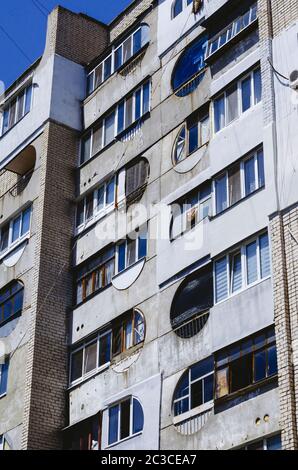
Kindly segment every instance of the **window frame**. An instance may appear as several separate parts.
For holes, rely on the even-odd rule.
[[[16,95],[9,99],[7,104],[4,106],[2,115],[1,119],[0,134],[0,138],[6,134],[26,116],[30,112],[32,108],[33,98],[33,84],[31,83],[23,87],[18,91]],[[10,126],[11,110],[13,102],[15,102],[14,121]],[[26,112],[27,96],[30,89],[30,97],[29,110]],[[7,117],[8,125],[6,129],[4,128],[5,120],[5,113],[8,112]],[[19,113],[19,104],[21,101],[23,97],[22,109],[21,116]]]
[[[214,289],[214,305],[219,304],[248,289],[268,279],[272,277],[272,271],[271,248],[270,239],[268,231],[263,231],[256,236],[251,237],[234,249],[230,250],[223,255],[215,258],[213,263]],[[226,261],[226,280],[227,296],[219,300],[218,299],[216,288],[216,263],[225,259]],[[230,259],[234,254],[240,252],[241,254],[241,271],[242,287],[234,292],[232,292],[232,282],[231,284],[232,276]],[[246,252],[247,246],[255,242],[256,244],[256,252],[257,274],[257,279],[250,283],[248,282],[247,263],[247,254]],[[268,239],[268,245],[270,265],[270,273],[262,278],[261,269],[260,237],[267,235]]]
[[[176,15],[175,12],[176,3],[180,0],[175,0],[172,2],[171,9],[171,20],[173,20],[179,16],[185,9],[193,3],[193,0],[181,0],[182,5],[181,6],[181,11],[179,11]]]
[[[103,117],[86,132],[82,136],[80,140],[79,167],[84,165],[110,145],[114,143],[117,137],[123,134],[140,121],[151,111],[151,80],[147,79],[143,83],[122,99],[112,108],[105,113]],[[114,132],[113,139],[105,144],[106,132],[106,120],[114,113]],[[132,121],[129,125],[125,126],[126,114],[126,104],[132,96],[133,101],[132,108]],[[94,134],[98,128],[102,128],[101,137],[101,142],[98,149],[94,150],[93,146]],[[124,108],[123,129],[119,130],[119,122],[118,120],[119,110],[124,102]],[[141,91],[140,113],[140,117],[136,118],[136,95]],[[144,99],[145,95],[144,91],[148,86],[148,109],[145,108],[144,103]],[[88,141],[90,139],[89,150],[89,154],[85,156],[85,150],[84,143]]]
[[[262,102],[262,88],[261,91],[261,96],[260,101],[256,101],[255,88],[255,80],[254,82],[255,73],[260,70],[260,64],[255,66],[242,76],[228,84],[224,89],[212,98],[212,107],[211,105],[213,120],[212,118],[213,136],[218,134],[233,123],[240,119],[244,115],[249,112],[256,106]],[[229,90],[235,85],[237,85],[237,97],[238,115],[232,120],[228,122],[227,120],[228,112],[228,102],[227,97]],[[250,77],[251,104],[249,108],[243,111],[242,104],[242,83]],[[215,103],[221,100],[224,99],[224,122],[223,126],[216,130],[216,116]],[[262,81],[261,84],[262,87]]]
[[[108,406],[107,411],[108,422],[107,429],[107,433],[108,437],[107,442],[108,443],[107,448],[114,446],[118,444],[134,437],[143,433],[144,427],[144,412],[143,407],[139,399],[132,395],[131,396],[127,396],[123,398],[119,401]],[[130,400],[129,426],[129,435],[121,439],[121,404],[129,400]],[[119,408],[118,409],[117,414],[117,440],[113,442],[109,442],[110,428],[110,409],[115,407]],[[136,400],[141,408],[143,417],[143,423],[142,430],[135,433],[133,432],[134,414],[135,413],[134,406],[134,400]]]
[[[146,23],[142,23],[120,42],[112,46],[112,49],[110,53],[104,57],[105,58],[91,70],[87,75],[87,96],[89,96],[103,84],[107,80],[116,72],[117,72],[128,62],[134,57],[136,57],[150,41],[149,35],[144,34],[145,40],[142,35],[142,31],[146,28],[150,31],[150,26]],[[131,54],[129,58],[124,61],[124,50],[123,46],[131,37]],[[141,46],[138,50],[134,52],[134,36],[141,30]],[[121,56],[121,64],[116,69],[116,52],[122,47]],[[111,60],[111,66],[110,73],[105,77],[105,65],[110,58]],[[101,67],[101,79],[100,83],[96,86],[96,71]],[[90,87],[90,83],[93,85]]]
[[[0,297],[5,296],[5,292],[10,292],[8,296],[2,301],[0,299],[0,327],[5,324],[21,315],[23,310],[23,302],[24,298],[23,296],[22,299],[22,305],[20,309],[16,312],[15,312],[7,318],[5,320],[4,317],[5,303],[13,301],[13,306],[12,311],[14,308],[15,298],[21,291],[24,297],[24,286],[19,280],[15,280],[2,288],[0,291]],[[17,290],[13,291],[13,286],[18,286]]]
[[[2,224],[0,228],[0,259],[5,256],[13,250],[25,240],[30,237],[32,218],[32,205],[25,208],[12,218]],[[8,239],[7,246],[3,249],[1,249],[2,241],[2,232],[5,227],[6,229],[9,225],[8,234]],[[21,222],[19,228],[19,236],[13,241],[13,228],[14,222],[18,220],[21,217]],[[23,229],[24,215],[29,211],[29,226],[27,231],[23,235],[22,233]]]
[[[134,234],[138,234],[137,237],[132,239],[128,236],[124,239],[120,241],[116,244],[116,261],[115,276],[125,272],[127,270],[132,267],[140,261],[148,256],[148,226],[142,226],[135,230]],[[133,263],[128,265],[128,252],[127,248],[130,241],[135,243],[135,259]],[[144,232],[146,235],[146,255],[139,257],[140,238],[142,238],[139,234]],[[119,270],[119,266],[120,254],[119,256],[120,247],[125,245],[125,266],[123,270]]]
[[[113,360],[116,357],[127,353],[138,346],[144,343],[146,334],[146,324],[144,315],[138,308],[134,308],[128,312],[120,317],[117,322],[116,320],[112,327],[112,345],[111,347],[112,351],[111,356]],[[141,316],[144,329],[143,338],[140,342],[135,341],[135,324],[137,315]],[[121,332],[121,341],[120,352],[114,353],[114,334],[113,336],[114,331],[119,329]],[[126,331],[126,325],[131,321],[131,345],[127,348],[126,338],[127,340]]]
[[[215,177],[212,181],[212,186],[213,202],[212,204],[214,217],[223,213],[230,208],[236,205],[242,201],[265,187],[266,183],[265,178],[264,153],[263,147],[260,147],[253,152],[249,154],[237,162],[232,165],[228,167],[222,172]],[[240,191],[241,195],[240,199],[233,203],[231,203],[230,198],[230,194],[229,175],[230,171],[236,167],[239,164],[240,172]],[[216,184],[220,179],[225,178],[226,186],[226,207],[220,211],[217,211],[217,193]],[[254,171],[255,189],[247,194],[246,187],[246,179],[245,166],[246,162],[253,158],[254,158]],[[262,161],[263,167],[264,182],[260,185],[260,171],[259,162]]]
[[[179,129],[174,144],[172,152],[172,157],[173,165],[176,166],[190,156],[209,143],[211,138],[210,114],[211,113],[207,112],[200,116],[195,124],[190,127],[190,126],[186,120]],[[193,127],[197,127],[197,139],[198,143],[197,147],[190,151],[190,137],[189,139],[190,129],[195,128]],[[177,154],[177,148],[179,140],[181,140],[181,134],[184,128],[184,132],[185,130],[184,147],[182,153],[184,152],[184,157],[180,159],[180,160],[176,158]],[[202,123],[206,120],[208,120],[208,138],[204,143],[202,136]]]

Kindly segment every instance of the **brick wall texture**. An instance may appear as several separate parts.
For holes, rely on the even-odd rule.
[[[127,12],[120,17],[118,21],[114,22],[116,23],[112,25],[110,36],[111,41],[113,41],[134,23],[140,15],[142,15],[154,2],[154,0],[140,0],[140,1],[127,10]]]

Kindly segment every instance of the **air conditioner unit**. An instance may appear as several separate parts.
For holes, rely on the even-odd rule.
[[[298,70],[295,70],[291,72],[289,79],[290,83],[290,87],[295,90],[298,90]]]

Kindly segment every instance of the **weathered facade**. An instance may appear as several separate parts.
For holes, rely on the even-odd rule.
[[[16,449],[251,449],[297,449],[297,416],[298,280],[297,89],[298,7],[295,1],[214,0],[195,2],[187,0],[135,1],[108,26],[58,7],[49,16],[45,54],[1,98],[0,177],[0,368],[0,447]]]

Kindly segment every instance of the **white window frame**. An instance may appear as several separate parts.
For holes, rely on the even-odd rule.
[[[221,92],[216,95],[212,100],[213,130],[213,136],[217,135],[236,121],[242,116],[249,112],[256,106],[262,103],[262,99],[256,103],[255,91],[254,82],[254,73],[260,69],[260,64],[252,69],[247,73],[239,79],[232,82]],[[237,83],[237,96],[238,112],[238,116],[231,121],[227,123],[227,93],[231,87]],[[215,131],[215,115],[216,117],[215,108],[215,102],[224,97],[224,125],[219,130]],[[250,76],[251,101],[251,105],[247,110],[243,111],[242,106],[242,83]]]
[[[33,92],[33,87],[32,83],[31,83],[21,89],[16,95],[12,97],[4,108],[2,114],[1,121],[0,136],[2,137],[3,136],[11,130],[24,116],[30,112],[32,108]],[[4,131],[4,115],[7,110],[8,110],[8,123],[10,119],[10,117],[11,103],[16,100],[15,115],[14,123],[10,126]],[[29,88],[31,88],[31,94],[30,101],[29,110],[26,114],[25,112],[25,108],[26,104],[27,94]],[[19,109],[19,105],[20,97],[21,97],[24,92],[24,97],[22,113],[21,117],[18,120]]]
[[[173,0],[171,8],[171,20],[173,20],[179,16],[186,8],[193,4],[193,0],[191,0],[188,4],[188,0],[182,0],[182,10],[178,14],[174,16],[174,12],[175,6],[177,0]]]
[[[142,233],[141,232],[142,227],[141,227],[138,232],[134,232],[139,234],[137,237],[131,240],[131,241],[135,242],[136,246],[135,255],[135,261],[131,264],[128,267],[127,262],[127,249],[129,236],[127,236],[125,240],[118,242],[116,246],[115,261],[116,266],[115,267],[115,276],[124,272],[128,269],[132,267],[142,259],[145,259],[147,255],[143,257],[139,258],[139,248],[140,238],[139,233]],[[119,271],[119,249],[124,243],[125,245],[125,267],[123,270]],[[148,229],[147,227],[146,233],[147,237],[146,238],[146,251],[148,254]]]
[[[207,49],[206,58],[210,57],[216,53],[232,40],[234,37],[238,36],[241,32],[245,30],[252,24],[258,20],[258,9],[257,11],[256,18],[252,18],[252,13],[257,3],[254,3],[244,14],[238,17],[226,27],[222,30],[213,38],[208,41],[208,45]],[[249,11],[249,20],[248,24],[237,32],[235,31],[237,22],[245,16]],[[219,43],[220,39],[224,33],[228,33],[229,30],[231,30],[231,33],[228,39],[221,46]],[[215,50],[211,52],[212,46],[217,40],[217,46]]]
[[[237,204],[244,199],[250,196],[265,186],[265,181],[264,185],[260,185],[258,158],[259,152],[263,152],[263,148],[261,147],[252,153],[248,155],[239,162],[240,166],[240,191],[241,195],[240,200],[233,204],[232,205],[230,200],[229,181],[229,171],[233,166],[230,167],[221,173],[212,181],[213,207],[213,214],[218,215],[223,214],[226,210],[232,207]],[[224,176],[226,182],[227,202],[227,207],[221,211],[217,212],[216,202],[217,200],[216,181]],[[246,193],[245,180],[245,163],[254,157],[255,186],[255,188],[251,193]]]
[[[9,224],[9,228],[8,245],[4,250],[0,252],[0,259],[7,255],[10,252],[14,249],[25,240],[29,238],[30,237],[32,218],[32,206],[29,206],[24,209],[11,219],[6,222],[3,223],[0,229],[0,242],[1,240],[2,232],[3,228]],[[21,234],[23,223],[23,217],[24,213],[28,210],[30,210],[30,217],[29,228],[27,232],[22,235]],[[20,236],[14,241],[12,241],[13,231],[13,225],[14,223],[20,216],[21,220],[19,231]]]
[[[112,447],[118,444],[127,440],[143,433],[143,430],[133,434],[133,423],[134,413],[133,406],[134,400],[137,400],[139,404],[142,409],[144,415],[143,407],[139,399],[138,399],[132,395],[127,397],[126,397],[115,403],[108,406],[107,410],[108,424],[107,430],[107,434],[109,437],[110,427],[110,412],[109,414],[110,409],[117,406],[118,408],[118,423],[117,436],[117,440],[110,444],[108,443],[109,439],[107,439],[107,444],[108,442],[107,448]],[[126,438],[121,439],[121,403],[129,400],[130,400],[130,411],[129,436],[125,437]]]
[[[147,27],[149,26],[145,24],[142,24],[138,27],[119,44],[113,46],[111,51],[92,71],[87,74],[87,79],[91,79],[88,77],[92,77],[92,88],[91,86],[92,91],[88,91],[88,95],[90,95],[110,77],[118,70],[127,62],[133,57],[138,54],[143,47],[148,42],[145,42],[137,52],[133,53],[134,42],[134,38],[135,34],[139,32],[144,26]],[[131,55],[124,63],[123,56],[124,51],[123,48],[124,43],[131,37]],[[121,56],[121,65],[115,70],[115,54],[117,50],[122,47]],[[105,63],[111,56],[111,73],[105,79],[104,76]],[[101,79],[101,83],[95,88],[95,76],[96,70],[101,66],[102,68]]]
[[[100,340],[101,338],[110,334],[111,336],[111,344],[110,359],[112,359],[112,329],[104,330],[99,332],[96,337],[94,337],[88,341],[86,341],[70,353],[69,381],[70,387],[74,386],[80,383],[106,369],[110,366],[111,360],[100,366],[99,365],[99,352]],[[95,342],[95,340],[97,344],[96,359],[97,363],[97,367],[87,373],[84,373],[85,361],[85,352],[87,347]],[[72,357],[81,350],[83,350],[82,367],[82,373],[81,377],[73,381],[71,380],[72,370]]]
[[[272,277],[272,273],[271,250],[270,239],[268,231],[262,231],[258,236],[252,237],[236,248],[228,252],[222,256],[216,257],[213,262],[214,296],[214,305],[219,304],[240,293]],[[224,259],[226,259],[227,287],[227,297],[218,301],[217,302],[216,283],[216,276],[215,265],[217,261]],[[232,275],[230,265],[230,259],[233,255],[240,251],[241,253],[241,264],[242,286],[241,288],[234,292],[232,292]],[[247,257],[246,250],[247,246],[256,241],[256,251],[257,273],[257,278],[254,282],[248,283],[247,262]],[[261,267],[260,244],[260,238],[267,233],[269,246],[270,270],[270,274],[266,276],[262,277],[261,274]]]

